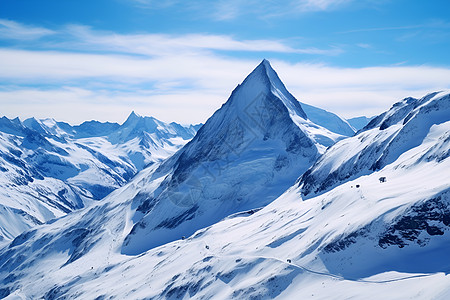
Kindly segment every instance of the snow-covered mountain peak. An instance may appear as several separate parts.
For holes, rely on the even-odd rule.
[[[274,100],[281,101],[291,115],[299,116],[304,119],[308,118],[299,103],[292,94],[288,91],[276,72],[270,64],[268,60],[264,59],[246,78],[235,90],[232,95],[236,94],[235,99],[239,99],[239,109],[244,111],[251,105],[260,98],[263,98],[270,95],[269,100]]]
[[[26,128],[20,120],[19,118],[14,118],[16,119],[11,120],[4,116],[0,118],[0,131],[5,133],[10,134],[21,136],[25,135],[27,130],[26,129]]]
[[[211,116],[191,142],[176,156],[171,161],[178,160],[178,165],[186,165],[182,160],[195,157],[193,164],[198,164],[202,161],[214,161],[228,156],[233,153],[239,156],[244,152],[252,150],[252,146],[258,141],[265,142],[268,146],[271,140],[282,140],[288,153],[303,148],[310,152],[307,157],[316,155],[318,151],[314,141],[301,129],[295,121],[299,119],[306,119],[306,115],[298,102],[287,90],[267,60],[263,60],[244,80],[232,93],[227,102]],[[166,165],[171,164],[170,160]]]
[[[23,121],[24,126],[44,136],[50,136],[58,138],[64,137],[68,137],[68,133],[63,129],[59,127],[59,122],[52,118],[38,119],[33,117],[27,119]],[[65,124],[64,122],[60,124]]]
[[[146,127],[146,129],[152,129],[154,130],[157,126],[157,125],[158,120],[154,119],[156,118],[146,116],[142,116],[132,111],[126,120],[121,126],[123,128],[127,128],[139,126],[143,126],[142,125]]]
[[[132,124],[134,124],[143,118],[142,116],[138,114],[133,110],[130,114],[126,120],[122,125],[122,126],[126,126]],[[148,118],[152,118],[150,117],[145,117]]]
[[[137,211],[134,218],[134,227],[125,241],[122,251],[127,254],[135,254],[194,233],[198,229],[208,226],[233,213],[258,208],[271,202],[295,182],[296,178],[310,166],[322,152],[324,147],[323,143],[334,143],[333,138],[339,136],[308,120],[298,101],[288,91],[266,59],[255,68],[233,92],[227,102],[209,118],[191,141],[172,157],[161,165],[151,176],[152,180],[162,180],[158,187],[141,191],[140,196],[136,198]]]
[[[337,143],[331,147],[327,151],[302,177],[299,184],[304,197],[309,197],[326,192],[336,186],[365,174],[379,170],[398,159],[400,155],[422,143],[432,127],[448,121],[450,114],[450,93],[446,91],[429,94],[420,99],[406,98],[393,105],[391,109],[375,118],[355,136]]]
[[[414,114],[418,112],[417,108],[425,105],[426,106],[433,102],[445,100],[446,97],[448,97],[449,91],[442,91],[430,93],[423,97],[418,99],[412,97],[408,97],[394,104],[389,110],[373,119],[360,131],[363,131],[379,127],[382,130],[400,122],[407,122]],[[414,110],[415,113],[411,114]],[[407,120],[403,119],[407,118]]]
[[[137,114],[133,111],[129,116],[125,122],[118,128],[118,130],[109,136],[109,140],[114,144],[121,143],[129,141],[137,137],[139,138],[143,138],[145,133],[156,133],[158,126],[164,124],[152,117],[143,117]]]
[[[125,143],[136,139],[142,145],[148,148],[152,148],[157,144],[161,144],[161,141],[168,141],[170,145],[171,142],[179,143],[172,139],[180,138],[184,141],[191,139],[195,134],[198,127],[191,127],[183,126],[174,122],[167,124],[153,117],[141,116],[133,111],[124,123],[118,127],[115,131],[108,135],[108,140],[114,144]]]

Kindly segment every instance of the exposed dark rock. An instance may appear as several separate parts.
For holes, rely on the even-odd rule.
[[[336,240],[330,243],[323,248],[323,251],[328,253],[341,251],[345,249],[351,245],[357,242],[357,238],[362,237],[366,237],[368,234],[368,230],[369,232],[368,226],[366,226],[358,230]]]
[[[406,215],[404,215],[397,220],[394,224],[389,227],[385,233],[380,236],[379,241],[379,246],[386,249],[388,246],[395,245],[401,248],[407,245],[411,242],[415,242],[421,246],[426,246],[430,236],[443,235],[450,225],[450,208],[446,202],[441,199],[445,196],[439,196],[421,204],[413,206]]]

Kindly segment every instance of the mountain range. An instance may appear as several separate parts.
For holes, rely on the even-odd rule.
[[[83,207],[93,201],[102,199],[111,192],[127,183],[134,175],[147,166],[167,158],[194,136],[199,126],[189,126],[185,127],[175,123],[167,124],[150,117],[141,117],[133,112],[122,125],[114,123],[103,123],[92,121],[75,126],[49,119],[39,120],[32,118],[21,121],[17,118],[11,120],[5,117],[0,119],[0,208],[1,212],[0,223],[0,241],[12,239],[23,231]]]
[[[201,128],[190,126],[171,131],[175,126],[132,114],[123,125],[92,123],[82,129],[58,124],[41,133],[36,123],[49,125],[49,121],[2,120],[1,150],[11,155],[11,149],[22,151],[28,149],[66,158],[72,145],[104,145],[96,149],[136,149],[137,144],[146,163],[138,164],[129,156],[124,156],[137,171],[101,200],[81,204],[63,217],[27,229],[0,247],[0,296],[12,299],[44,298],[127,299],[237,299],[348,298],[381,299],[429,298],[446,299],[450,296],[450,260],[448,256],[450,217],[448,171],[450,167],[450,92],[430,93],[421,99],[407,98],[395,104],[387,111],[356,126],[334,114],[298,101],[288,91],[268,61],[263,60]],[[46,173],[39,169],[45,164],[31,164],[23,153],[15,154],[25,165],[4,160],[15,174],[24,168],[28,177],[35,181],[58,180],[73,187],[74,194],[81,195],[75,188],[88,189],[81,182],[57,177],[53,167]],[[113,150],[102,154],[109,159],[120,156]],[[148,134],[142,127],[167,129]],[[29,129],[40,134],[26,135]],[[10,169],[3,161],[1,167]]]

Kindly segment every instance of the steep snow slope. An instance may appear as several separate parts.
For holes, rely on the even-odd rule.
[[[447,299],[450,295],[450,258],[447,252],[450,245],[450,183],[447,176],[450,165],[450,128],[448,94],[438,94],[412,109],[405,117],[394,124],[407,129],[414,124],[421,124],[424,133],[418,141],[415,135],[404,134],[403,144],[414,142],[410,147],[399,148],[395,142],[389,146],[403,151],[380,169],[346,182],[322,194],[303,201],[300,187],[294,186],[277,199],[259,211],[242,212],[231,216],[186,238],[150,250],[138,256],[120,255],[122,244],[132,224],[133,202],[142,195],[139,191],[156,189],[165,178],[151,179],[158,166],[154,165],[140,173],[134,180],[121,189],[115,191],[103,202],[21,235],[0,251],[0,295],[47,299],[68,298],[181,299],[186,298],[245,299],[339,298],[374,299]],[[339,142],[335,146],[344,147],[349,140],[358,145],[362,136],[377,141],[379,135],[362,132],[356,136]],[[368,131],[382,132],[387,129],[373,128]],[[337,156],[338,162],[345,161],[345,157]],[[385,177],[387,182],[380,182],[379,177]],[[392,110],[385,115],[396,115]],[[337,155],[330,151],[326,155]]]
[[[167,161],[153,174],[153,178],[165,178],[156,190],[141,191],[140,197],[136,200],[137,211],[133,219],[135,224],[123,247],[123,253],[136,254],[191,234],[203,227],[208,226],[235,212],[258,208],[268,204],[293,184],[294,180],[308,168],[327,147],[343,137],[309,121],[298,101],[287,91],[268,61],[263,61],[232,93],[229,99],[206,123],[192,140],[176,154]]]
[[[81,208],[87,200],[79,188],[72,186],[57,179],[51,178],[46,178],[34,167],[29,164],[21,157],[24,153],[17,144],[17,140],[11,136],[0,132],[0,242],[10,240],[25,230],[49,220],[63,215],[75,209]]]
[[[344,141],[329,148],[325,154],[301,177],[300,184],[303,196],[308,197],[325,192],[338,185],[358,177],[381,169],[394,161],[404,152],[419,145],[423,140],[433,124],[439,124],[448,120],[449,116],[450,96],[448,92],[429,94],[421,99],[407,98],[397,103],[388,111],[375,118],[362,130],[358,136]]]
[[[120,127],[119,123],[101,122],[93,120],[91,121],[87,121],[82,123],[82,124],[67,128],[65,130],[69,135],[73,135],[73,137],[78,138],[84,138],[104,136],[108,136],[118,130]]]
[[[333,113],[327,111],[301,102],[301,106],[305,112],[309,120],[335,133],[346,136],[353,136],[356,131],[346,120]]]
[[[357,131],[358,131],[367,125],[374,117],[370,117],[370,118],[363,116],[359,117],[356,117],[345,120]]]
[[[57,122],[52,119],[39,120],[32,118],[22,122],[18,119],[10,120],[4,117],[0,121],[0,207],[2,211],[0,219],[0,241],[12,239],[24,230],[85,206],[89,201],[101,199],[115,189],[123,185],[139,171],[147,165],[164,159],[172,154],[195,135],[195,127],[184,127],[174,123],[168,125],[153,118],[141,117],[133,113],[123,125],[109,123],[89,122],[73,127],[67,123]],[[146,120],[151,120],[157,125],[152,127],[146,126]],[[117,140],[118,135],[123,139]]]

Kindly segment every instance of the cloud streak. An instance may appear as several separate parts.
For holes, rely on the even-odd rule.
[[[338,32],[339,34],[356,33],[366,32],[389,31],[400,31],[420,29],[446,29],[450,28],[450,23],[445,22],[438,20],[434,20],[436,21],[420,24],[409,25],[403,26],[379,27],[371,28],[361,28],[345,31]]]
[[[55,32],[51,30],[45,28],[32,26],[28,26],[17,22],[4,19],[0,19],[0,39],[23,40],[34,40],[39,39],[45,36],[55,34]]]
[[[77,123],[89,118],[99,117],[107,106],[106,120],[122,121],[132,108],[145,115],[153,115],[167,121],[175,120],[188,123],[205,121],[228,97],[231,92],[260,61],[254,60],[246,60],[210,55],[198,55],[139,58],[129,56],[82,54],[9,50],[0,50],[0,58],[5,58],[0,63],[5,67],[0,70],[0,77],[6,84],[0,94],[2,101],[2,111],[10,116],[23,115],[23,107],[34,114],[41,113],[40,117],[49,116]],[[402,98],[408,96],[420,97],[431,91],[449,88],[450,69],[425,66],[402,66],[359,68],[340,68],[317,64],[293,64],[280,60],[272,60],[273,65],[288,88],[300,101],[321,107],[348,117],[364,114],[371,115],[380,113]],[[31,88],[26,85],[49,84],[65,86],[64,88]],[[19,82],[19,88],[13,87]]]
[[[184,1],[179,0],[163,1],[160,2],[152,0],[132,0],[132,2],[139,7],[151,10],[157,10],[178,7],[182,4],[190,11],[194,11],[201,15],[216,21],[230,21],[248,15],[253,15],[260,18],[271,17],[280,17],[288,15],[325,11],[336,9],[349,3],[355,0],[289,0],[282,3],[271,0],[222,0],[214,1],[196,0],[190,1],[187,6]]]
[[[154,55],[166,55],[183,52],[184,53],[195,53],[201,51],[228,51],[261,52],[290,53],[320,55],[338,55],[343,51],[335,46],[328,49],[308,48],[295,48],[280,40],[239,40],[227,35],[197,34],[174,35],[160,34],[131,34],[123,35],[107,32],[94,31],[85,26],[70,26],[65,30],[69,35],[75,39],[75,47],[78,40],[79,47],[105,51],[114,51],[131,54]]]
[[[308,48],[302,49],[293,47],[283,41],[271,40],[240,40],[224,35],[191,34],[183,35],[141,34],[119,34],[93,30],[88,27],[71,25],[57,31],[29,27],[30,35],[22,32],[22,36],[44,37],[46,33],[61,37],[58,41],[53,36],[51,45],[40,41],[40,50],[28,50],[13,48],[0,48],[0,99],[3,113],[10,117],[21,116],[51,117],[76,123],[89,119],[120,121],[133,109],[144,115],[152,115],[166,121],[203,122],[227,99],[231,92],[260,61],[265,56],[269,59],[280,53],[307,53],[311,55],[324,55],[321,49]],[[450,88],[450,68],[422,66],[397,66],[354,68],[342,68],[321,64],[293,63],[278,59],[271,59],[273,65],[288,88],[300,101],[330,110],[346,117],[377,114],[388,108],[396,101],[407,96],[419,97],[430,91]],[[229,54],[237,51],[253,54],[241,58]],[[15,22],[17,28],[28,28]]]
[[[291,1],[292,4],[296,6],[299,11],[304,11],[302,12],[311,11],[324,11],[332,9],[351,2],[351,0],[298,0],[294,1]]]
[[[248,15],[255,15],[261,18],[277,18],[290,15],[304,14],[305,13],[326,11],[338,8],[355,0],[294,0],[286,1],[281,4],[279,2],[267,0],[263,1],[249,0],[220,0],[213,7],[214,11],[213,15],[213,19],[225,21],[231,20]]]

